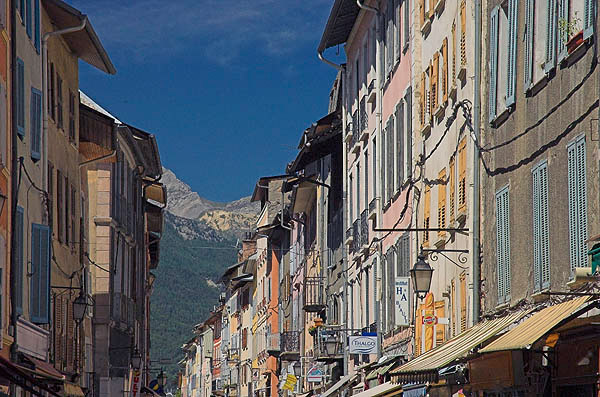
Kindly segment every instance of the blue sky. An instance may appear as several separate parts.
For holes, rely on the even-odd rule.
[[[250,194],[258,177],[282,173],[286,163],[294,158],[300,134],[313,121],[326,114],[329,91],[336,71],[318,60],[316,50],[333,0],[66,0],[87,15],[117,68],[116,76],[109,76],[82,63],[80,71],[80,87],[92,98],[120,119],[156,135],[163,165],[172,170],[202,196],[215,201],[229,201]]]

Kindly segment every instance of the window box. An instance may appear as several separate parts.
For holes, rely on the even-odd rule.
[[[569,40],[567,43],[567,49],[569,54],[573,53],[576,49],[584,43],[583,34],[583,30],[582,30],[576,34],[571,38]]]

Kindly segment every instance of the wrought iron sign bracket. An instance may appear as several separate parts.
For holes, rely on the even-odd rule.
[[[438,254],[442,255],[445,258],[460,268],[465,270],[468,268],[461,266],[467,263],[468,259],[466,255],[470,251],[467,249],[431,249],[421,248],[422,252],[428,255],[429,259],[434,262],[438,260],[439,258]],[[449,256],[444,253],[448,252],[458,253],[457,262],[449,257]]]

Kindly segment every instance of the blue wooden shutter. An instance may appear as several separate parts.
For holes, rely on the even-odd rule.
[[[40,0],[33,0],[34,2],[34,43],[36,50],[39,55],[40,51]]]
[[[509,0],[509,5],[508,26],[509,30],[508,41],[508,52],[507,75],[506,107],[508,107],[514,104],[516,99],[515,90],[516,92],[516,69],[517,47],[517,36],[518,26],[517,22],[518,8],[517,0]]]
[[[490,19],[489,56],[489,95],[488,114],[489,122],[492,122],[496,118],[497,112],[497,99],[498,61],[498,44],[499,22],[499,6],[496,6],[491,13]]]
[[[15,228],[15,246],[14,261],[15,265],[13,271],[15,271],[15,304],[17,313],[22,314],[23,312],[23,295],[24,253],[24,209],[18,205],[16,213]]]
[[[17,58],[17,88],[16,92],[17,96],[17,110],[16,108],[17,116],[16,124],[17,128],[17,133],[22,139],[25,135],[25,92],[24,75],[25,71],[24,62],[19,58]]]
[[[396,111],[396,130],[397,152],[397,166],[396,173],[397,179],[397,190],[400,192],[404,178],[404,168],[405,164],[404,151],[404,104],[401,100],[401,103],[397,106]]]
[[[41,100],[41,92],[33,88],[31,89],[30,104],[30,147],[32,159],[37,160],[41,159],[41,109],[42,105]]]
[[[25,22],[25,0],[19,0],[18,4],[20,16],[21,16],[22,23],[24,26]]]
[[[497,268],[498,290],[498,303],[510,302],[510,220],[509,197],[509,190],[507,186],[496,193],[496,209],[497,223],[496,227],[497,231]]]
[[[546,30],[546,42],[544,71],[547,73],[554,69],[556,62],[556,52],[557,30],[556,0],[546,0],[548,12],[547,11]]]
[[[583,136],[569,144],[567,148],[568,154],[568,189],[569,211],[569,231],[571,271],[578,267],[586,267],[588,261],[586,249],[587,231],[587,196],[585,142],[585,137]]]
[[[50,281],[50,235],[48,226],[37,224],[32,224],[32,232],[31,245],[32,249],[31,256],[31,266],[30,293],[30,315],[31,321],[37,324],[45,324],[49,322]]]
[[[31,39],[32,37],[32,12],[31,10],[32,6],[31,4],[32,0],[26,0],[25,24],[27,36]],[[38,0],[34,0],[32,1],[36,1]]]
[[[557,38],[558,44],[558,62],[560,62],[566,57],[568,53],[567,51],[566,42],[569,39],[565,36],[565,32],[560,32]],[[562,20],[569,21],[569,0],[559,0],[558,21]]]
[[[597,4],[597,0],[584,0],[585,4],[584,5],[584,19],[583,23],[584,27],[584,39],[590,38],[593,34],[594,26],[594,17],[596,12],[595,8],[595,4]]]
[[[547,163],[543,162],[532,170],[533,182],[533,227],[534,249],[534,289],[538,291],[549,287],[550,276],[549,267],[549,235],[548,212],[548,186]]]
[[[533,70],[534,58],[535,58],[533,49],[534,45],[534,20],[535,0],[526,0],[525,40],[524,79],[524,91],[527,91],[533,83]]]

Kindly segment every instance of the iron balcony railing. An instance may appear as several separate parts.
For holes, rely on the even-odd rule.
[[[351,147],[354,147],[359,141],[360,127],[359,122],[360,124],[359,115],[359,111],[355,110],[352,117],[352,142]]]
[[[344,355],[343,344],[343,332],[341,329],[333,328],[327,328],[325,329],[320,329],[318,333],[315,337],[315,355],[318,361],[330,361],[338,359]]]
[[[300,331],[289,331],[281,333],[280,340],[281,348],[281,352],[288,352],[292,353],[295,352],[299,352],[300,346]]]
[[[367,129],[368,127],[368,121],[366,109],[366,99],[367,98],[363,97],[360,102],[359,110],[360,112],[359,116],[360,120],[360,131],[361,133]]]
[[[324,285],[324,277],[306,277],[304,285],[304,310],[307,312],[318,312],[322,310],[325,306]]]
[[[360,226],[361,246],[365,246],[369,244],[369,240],[368,219],[368,211],[365,209],[361,214],[360,222]]]
[[[353,222],[352,226],[353,236],[354,236],[353,243],[353,250],[354,252],[358,252],[360,248],[361,242],[361,234],[360,223],[358,219]]]

